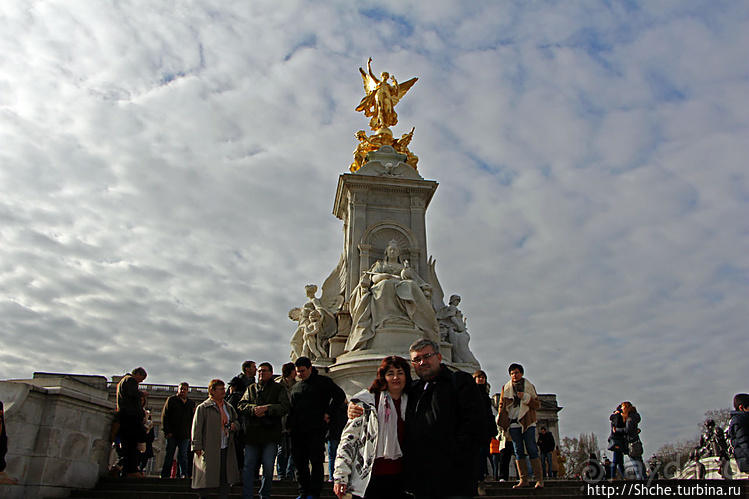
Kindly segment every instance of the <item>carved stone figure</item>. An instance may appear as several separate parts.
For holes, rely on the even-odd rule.
[[[342,254],[337,266],[323,283],[322,296],[318,299],[316,295],[318,288],[315,284],[305,285],[305,291],[308,301],[301,307],[295,307],[289,311],[289,318],[298,323],[297,328],[290,342],[292,349],[290,357],[294,361],[301,356],[307,356],[314,360],[319,357],[328,357],[328,351],[329,339],[337,333],[336,313],[340,310],[344,300],[343,295],[345,279],[345,260]],[[315,346],[310,346],[313,342]],[[309,355],[314,352],[313,356]]]
[[[453,345],[452,350],[452,358],[453,362],[479,365],[478,361],[469,349],[468,344],[470,340],[466,325],[466,321],[462,313],[458,308],[461,298],[459,295],[452,295],[449,300],[449,304],[443,308],[438,312],[437,317],[440,322],[440,329],[446,331],[447,341]]]
[[[290,356],[292,361],[304,355],[305,334],[307,326],[310,322],[309,317],[311,312],[315,310],[314,306],[311,302],[307,302],[301,307],[296,307],[290,310],[288,315],[290,320],[298,322],[297,328],[290,341],[292,349]]]
[[[303,352],[305,356],[313,360],[320,358],[328,357],[328,350],[327,345],[329,342],[322,329],[322,314],[318,309],[312,309],[309,315],[309,322],[305,328]]]
[[[350,306],[352,321],[352,329],[345,347],[347,352],[369,348],[378,328],[391,324],[396,327],[414,327],[422,331],[423,335],[435,341],[439,341],[439,327],[429,298],[430,286],[411,268],[407,260],[402,262],[400,258],[401,252],[397,242],[392,239],[386,248],[384,260],[376,262],[361,278],[351,297]]]
[[[480,369],[480,364],[469,348],[470,337],[467,331],[466,322],[461,311],[457,307],[461,300],[460,295],[451,295],[448,306],[444,304],[444,293],[436,273],[436,261],[430,257],[428,262],[429,274],[429,280],[431,284],[432,297],[431,298],[439,323],[441,340],[452,344],[452,361],[456,363],[467,363]]]
[[[364,112],[366,117],[371,117],[370,124],[371,129],[375,131],[397,124],[398,120],[394,107],[419,78],[413,78],[401,84],[397,82],[395,78],[386,72],[381,72],[379,80],[373,73],[371,67],[372,58],[370,57],[367,63],[367,73],[361,67],[359,70],[363,79],[366,94],[355,110]],[[387,82],[392,79],[392,85]]]

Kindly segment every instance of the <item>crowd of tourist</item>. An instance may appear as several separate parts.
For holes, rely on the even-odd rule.
[[[188,398],[189,384],[180,383],[177,394],[167,399],[161,412],[162,428],[167,443],[161,477],[189,477],[200,498],[218,490],[219,497],[229,497],[230,485],[243,483],[243,498],[254,498],[255,480],[260,477],[259,498],[271,498],[274,470],[280,479],[297,479],[300,499],[318,499],[323,489],[326,442],[329,459],[328,477],[338,498],[403,499],[409,494],[417,499],[436,498],[462,499],[485,494],[486,464],[490,460],[495,480],[508,480],[511,455],[515,457],[518,479],[515,488],[529,487],[532,476],[537,489],[545,486],[544,480],[564,474],[562,458],[551,431],[542,426],[536,431],[541,403],[535,387],[526,377],[523,366],[514,362],[507,370],[510,378],[492,400],[485,372],[466,373],[449,369],[443,362],[438,343],[423,338],[410,346],[410,361],[394,355],[384,358],[370,387],[354,395],[347,404],[343,390],[328,377],[321,375],[306,356],[284,365],[280,376],[275,377],[271,363],[244,362],[241,373],[229,382],[229,395],[224,381],[215,378],[208,383],[209,398],[198,404]],[[115,428],[122,476],[143,477],[143,459],[149,457],[148,443],[153,441],[153,424],[146,408],[147,396],[137,386],[148,376],[141,366],[122,378],[117,387],[117,424]],[[642,418],[635,407],[628,400],[618,405],[610,417],[611,430],[608,445],[614,460],[601,463],[592,453],[581,478],[592,482],[608,478],[625,477],[624,456],[629,455],[636,479],[647,479],[639,426]],[[736,395],[728,435],[740,470],[749,473],[749,394]],[[0,404],[0,467],[3,463],[5,431]]]

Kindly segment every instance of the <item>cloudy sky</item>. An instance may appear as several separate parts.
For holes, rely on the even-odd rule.
[[[605,442],[608,417],[615,404],[628,399],[640,408],[646,454],[669,441],[693,437],[704,411],[730,405],[734,393],[748,391],[749,257],[749,3],[740,1],[498,2],[292,1],[16,1],[0,4],[0,379],[29,377],[36,371],[115,375],[144,364],[151,382],[205,384],[211,377],[231,378],[245,359],[285,363],[294,326],[286,312],[304,302],[304,284],[321,283],[336,264],[343,246],[342,223],[331,214],[338,177],[352,160],[356,132],[369,121],[354,109],[364,93],[358,71],[371,55],[375,71],[389,70],[400,82],[417,75],[420,79],[398,107],[397,135],[417,127],[410,149],[420,157],[419,172],[441,184],[427,212],[429,248],[446,294],[461,294],[474,350],[496,389],[506,380],[508,363],[521,362],[540,392],[558,394],[562,435],[593,431]]]

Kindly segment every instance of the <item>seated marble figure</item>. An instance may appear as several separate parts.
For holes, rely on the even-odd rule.
[[[350,306],[352,321],[352,329],[346,344],[345,351],[370,349],[378,328],[391,324],[396,327],[414,328],[420,330],[424,336],[439,343],[439,327],[430,297],[431,288],[409,265],[408,260],[401,261],[401,253],[397,241],[391,240],[386,249],[384,260],[378,261],[366,272],[362,276],[351,297]]]

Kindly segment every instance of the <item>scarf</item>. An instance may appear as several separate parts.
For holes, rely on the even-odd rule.
[[[515,387],[515,383],[510,380],[504,386],[502,390],[502,397],[506,399],[512,399],[514,404],[507,408],[509,419],[522,419],[528,411],[529,409],[528,405],[520,403],[517,407],[514,403],[517,398]],[[532,398],[537,398],[537,393],[533,384],[522,377],[524,384],[523,389],[524,395],[528,395]]]
[[[222,434],[226,436],[229,434],[229,430],[227,426],[228,424],[228,418],[227,413],[225,409],[225,400],[218,400],[211,398],[211,399],[216,405],[218,407],[221,418],[221,426]]]
[[[521,402],[522,402],[521,398],[517,396],[517,392],[525,392],[525,379],[521,378],[518,382],[512,382],[513,394],[513,406],[516,407],[520,406]]]
[[[376,453],[376,457],[381,457],[393,460],[400,458],[402,453],[398,439],[397,428],[399,418],[405,420],[405,410],[407,402],[407,395],[403,393],[400,400],[400,415],[396,409],[395,404],[389,393],[385,390],[380,393],[379,400],[377,404],[377,418],[379,426]]]

